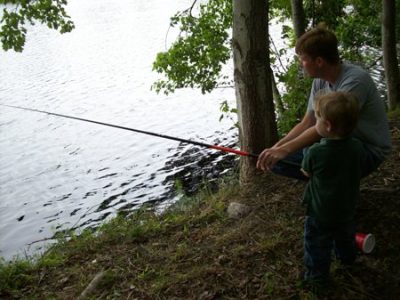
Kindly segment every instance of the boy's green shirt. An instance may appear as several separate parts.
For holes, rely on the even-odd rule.
[[[356,201],[359,197],[359,192],[361,173],[361,164],[363,152],[363,146],[361,142],[356,139],[350,138],[340,139],[330,139],[324,138],[318,143],[312,145],[303,160],[302,165],[303,170],[310,174],[310,179],[306,188],[304,196],[304,201],[307,205],[307,215],[315,217],[321,224],[332,225],[352,221],[354,218]]]

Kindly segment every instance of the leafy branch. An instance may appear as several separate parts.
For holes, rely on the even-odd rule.
[[[67,4],[67,0],[16,0],[2,1],[0,0],[0,4],[8,4],[3,10],[3,15],[0,21],[0,39],[2,47],[5,51],[12,49],[17,52],[22,52],[26,39],[26,35],[27,31],[26,27],[26,23],[34,25],[37,21],[48,26],[51,29],[57,30],[61,33],[69,32],[74,29],[74,25],[69,16],[65,11],[65,7]]]
[[[229,35],[228,31],[232,25],[232,6],[231,1],[221,0],[213,0],[205,4],[200,4],[199,16],[194,16],[192,12],[196,1],[194,1],[191,7],[174,15],[171,19],[170,27],[179,27],[180,33],[177,39],[167,51],[158,53],[155,61],[153,64],[153,70],[164,75],[167,79],[160,79],[153,84],[152,88],[158,92],[162,91],[167,94],[175,91],[175,89],[187,87],[194,88],[200,88],[203,93],[209,92],[213,89],[217,87],[221,80],[226,78],[220,74],[222,67],[230,57],[231,51]]]

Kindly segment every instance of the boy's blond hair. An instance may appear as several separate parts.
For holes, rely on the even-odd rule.
[[[358,101],[356,97],[348,93],[342,92],[333,92],[326,94],[322,95],[316,98],[315,108],[315,112],[317,116],[325,120],[329,121],[332,127],[332,133],[336,134],[339,137],[345,137],[350,135],[356,126],[358,121],[359,111],[359,105]]]

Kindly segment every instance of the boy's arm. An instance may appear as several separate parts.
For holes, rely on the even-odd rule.
[[[311,177],[311,174],[307,172],[302,168],[299,170],[307,177]]]
[[[313,154],[312,148],[309,148],[309,150],[305,156],[304,157],[301,166],[301,172],[307,177],[311,177],[312,173],[312,152]]]

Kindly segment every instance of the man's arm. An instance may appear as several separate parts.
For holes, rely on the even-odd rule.
[[[284,158],[291,153],[295,152],[303,148],[312,144],[320,139],[320,137],[316,130],[314,126],[315,122],[315,118],[312,112],[307,112],[307,113],[301,122],[294,127],[285,137],[275,144],[272,148],[268,148],[263,151],[259,156],[257,163],[257,168],[264,170],[271,170],[274,165],[280,160]]]
[[[287,143],[288,142],[294,139],[306,131],[306,130],[315,125],[316,122],[315,117],[313,112],[310,111],[306,113],[301,122],[296,125],[290,130],[288,134],[276,143],[272,148],[277,147]]]

